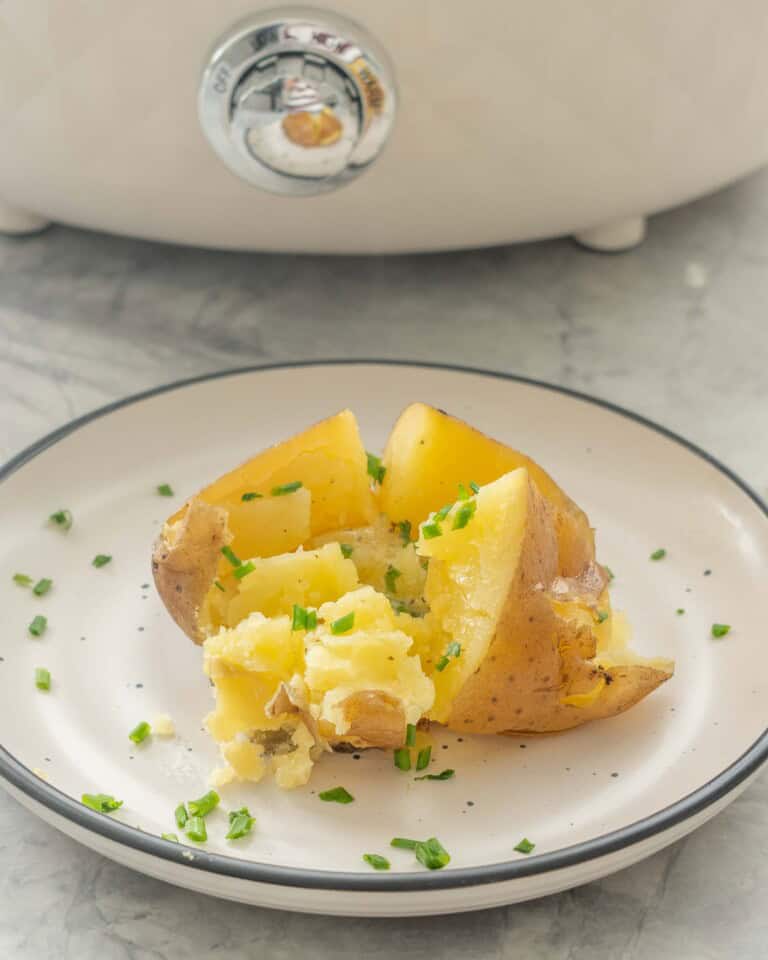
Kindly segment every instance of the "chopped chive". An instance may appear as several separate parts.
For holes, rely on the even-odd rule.
[[[123,800],[116,800],[113,796],[100,793],[96,794],[83,794],[80,801],[85,805],[98,812],[103,813],[109,813],[113,812],[123,805]]]
[[[596,617],[598,624],[601,624],[606,621],[609,617],[609,611],[602,610],[598,611]]]
[[[309,631],[315,630],[317,627],[317,610],[307,610],[306,619],[306,630]]]
[[[458,483],[458,500],[465,501],[469,499],[471,495],[469,491],[463,483]]]
[[[271,496],[275,497],[289,495],[301,488],[303,485],[302,481],[297,480],[276,486],[271,491]]]
[[[196,800],[188,801],[187,805],[190,816],[190,818],[203,817],[207,816],[220,802],[220,798],[218,794],[215,790],[211,790]]]
[[[615,579],[615,575],[611,568],[606,565],[602,565],[607,574],[609,582],[611,582]]]
[[[49,671],[45,668],[41,668],[37,667],[35,671],[35,684],[38,689],[46,691],[50,691],[51,681],[51,676]]]
[[[390,842],[390,846],[401,849],[407,849],[414,850],[418,842],[419,841],[405,838],[395,837]]]
[[[418,771],[425,769],[430,763],[432,747],[428,745],[420,750],[417,757],[416,769]]]
[[[428,774],[418,777],[413,778],[418,781],[428,780],[437,781],[444,781],[450,779],[455,775],[455,771],[452,769],[446,769],[437,774]]]
[[[377,854],[371,854],[367,853],[362,855],[362,859],[376,870],[390,870],[390,862],[385,858]]]
[[[435,664],[435,669],[441,673],[447,666],[449,662],[449,658],[443,654]]]
[[[394,612],[398,614],[404,613],[408,612],[408,607],[406,602],[400,599],[390,598],[390,604]]]
[[[142,743],[151,733],[151,728],[149,723],[145,721],[141,721],[132,729],[128,736],[131,741],[136,744]]]
[[[348,804],[354,801],[354,797],[342,786],[323,791],[318,794],[320,800],[327,802],[334,802],[342,804]]]
[[[255,492],[244,492],[241,497],[241,501],[245,502],[254,501],[252,500],[263,498],[262,494]]]
[[[228,546],[221,547],[221,552],[227,560],[231,563],[233,567],[237,567],[241,566],[242,562],[237,556],[232,549]]]
[[[340,543],[340,547],[342,555],[345,559],[349,559],[353,552],[353,546],[350,544]]]
[[[448,664],[450,659],[459,657],[461,653],[461,647],[460,643],[453,641],[448,644],[442,657],[438,661],[435,666],[438,671],[441,672],[445,669]]]
[[[179,841],[178,835],[174,833],[161,833],[161,838],[165,840],[178,843]]]
[[[416,725],[408,723],[406,729],[406,735],[405,742],[406,746],[410,747],[415,746],[416,738]]]
[[[452,528],[454,530],[462,529],[467,526],[469,522],[475,514],[477,507],[477,502],[473,500],[463,503],[456,513],[454,517]]]
[[[355,616],[355,612],[351,610],[351,612],[331,623],[330,627],[332,635],[338,635],[343,634],[351,630],[354,624]]]
[[[433,521],[422,525],[421,530],[424,539],[432,539],[442,535],[442,530],[437,522]]]
[[[33,578],[27,575],[21,573],[17,573],[13,575],[13,582],[19,586],[26,587],[30,586],[33,582]]]
[[[112,555],[98,554],[92,559],[92,565],[96,568],[100,568],[110,563],[112,559]]]
[[[174,814],[175,820],[177,825],[180,829],[184,828],[189,818],[185,803],[180,803],[175,809]]]
[[[317,611],[306,609],[295,603],[293,607],[292,631],[304,630],[309,631],[316,629],[317,625]]]
[[[534,849],[536,845],[528,840],[527,838],[523,838],[514,848],[515,851],[525,854],[530,854]]]
[[[662,559],[666,556],[667,551],[663,548],[659,548],[650,554],[650,560],[654,561],[658,561]]]
[[[731,629],[731,625],[723,624],[716,623],[712,625],[711,632],[713,637],[717,638],[721,638],[728,634]]]
[[[423,842],[418,841],[414,849],[417,860],[430,870],[440,869],[447,865],[450,861],[450,856],[437,839],[433,837]]]
[[[28,626],[28,631],[32,636],[39,637],[43,635],[47,627],[47,617],[40,615],[36,615]]]
[[[410,520],[404,520],[397,523],[399,535],[404,545],[408,545],[411,541],[411,532],[412,528]]]
[[[453,503],[449,503],[443,507],[435,513],[435,520],[439,521],[443,521],[448,515],[453,507]]]
[[[186,829],[186,834],[189,839],[196,842],[205,842],[207,839],[207,831],[205,821],[202,816],[190,816],[187,822]]]
[[[160,496],[169,497],[173,496],[174,494],[173,490],[169,484],[164,483],[157,486],[157,492]]]
[[[394,765],[402,771],[406,772],[411,769],[411,757],[409,747],[402,747],[394,750]]]
[[[217,578],[215,581],[214,579],[214,586],[222,592],[226,592],[225,588],[222,584]]]
[[[231,840],[239,839],[245,836],[251,832],[255,820],[245,806],[238,810],[229,812],[228,816],[230,826],[225,838]]]
[[[475,493],[473,494],[478,494],[480,491],[480,487],[476,482],[472,481],[470,481],[469,485],[470,489]]]
[[[683,608],[677,608],[676,613],[679,617],[680,616],[685,614],[685,609]]]
[[[66,509],[62,509],[52,513],[49,517],[49,521],[63,530],[67,531],[72,528],[73,520],[72,512]]]
[[[41,578],[34,586],[32,590],[33,594],[37,596],[43,596],[49,592],[53,584],[52,579],[46,578]]]
[[[367,455],[367,472],[376,483],[380,485],[383,481],[387,469],[382,464],[380,458],[368,452]]]
[[[396,580],[402,575],[401,571],[389,564],[385,576],[385,585],[388,593],[395,594],[397,590]]]
[[[252,573],[255,569],[255,564],[250,560],[241,564],[234,569],[233,574],[235,578],[239,580]]]

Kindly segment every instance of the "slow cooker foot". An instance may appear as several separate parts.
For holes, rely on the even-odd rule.
[[[575,233],[574,238],[577,243],[591,250],[611,253],[627,251],[639,245],[644,240],[646,233],[646,217],[628,217],[607,222],[597,226]]]
[[[0,199],[0,233],[15,236],[22,236],[40,232],[50,226],[50,221],[34,213],[11,206]]]

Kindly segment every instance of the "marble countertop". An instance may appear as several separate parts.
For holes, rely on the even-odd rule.
[[[72,418],[121,396],[172,380],[232,366],[321,357],[386,357],[434,360],[507,370],[573,387],[627,406],[685,435],[723,460],[765,496],[768,491],[768,171],[690,206],[653,218],[645,246],[620,257],[591,254],[563,241],[442,255],[380,259],[234,254],[179,248],[58,228],[36,237],[0,240],[0,461]],[[143,877],[100,857],[53,830],[0,793],[0,957],[12,960],[184,960],[197,957],[398,957],[652,960],[663,956],[683,960],[757,959],[768,957],[768,777],[764,775],[722,814],[690,837],[630,869],[588,886],[528,904],[460,916],[389,921],[339,920],[271,912],[196,895]]]

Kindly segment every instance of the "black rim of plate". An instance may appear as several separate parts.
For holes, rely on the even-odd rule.
[[[683,798],[649,816],[610,833],[548,853],[489,865],[414,873],[371,874],[274,866],[179,845],[142,831],[94,811],[45,782],[0,745],[0,776],[23,794],[65,820],[116,843],[190,869],[273,885],[311,890],[330,890],[387,893],[442,890],[498,883],[559,870],[608,855],[660,834],[699,814],[736,789],[768,760],[768,728],[742,755],[719,774]],[[273,370],[320,366],[396,366],[427,369],[507,380],[558,393],[597,406],[638,423],[683,447],[722,473],[751,499],[768,520],[768,505],[739,477],[716,458],[674,432],[634,412],[579,391],[509,373],[448,364],[382,359],[330,359],[248,366],[205,374],[152,388],[111,403],[75,419],[29,446],[0,468],[0,482],[47,449],[86,424],[122,408],[164,393],[217,379]]]

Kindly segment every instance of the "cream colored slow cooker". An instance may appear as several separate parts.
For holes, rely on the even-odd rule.
[[[760,0],[621,0],[613,3],[564,0],[386,0],[329,0],[326,6],[267,5],[247,0],[5,0],[0,6],[0,231],[25,232],[56,220],[118,233],[189,244],[259,250],[361,253],[443,249],[519,241],[571,233],[602,249],[629,246],[642,236],[647,214],[701,195],[768,161],[768,6]]]

